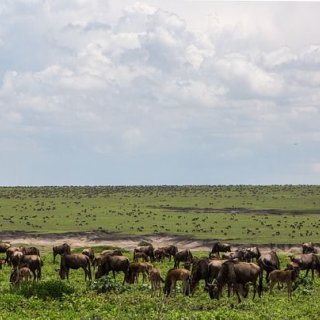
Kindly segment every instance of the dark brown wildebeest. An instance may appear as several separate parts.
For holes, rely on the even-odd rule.
[[[32,271],[27,267],[23,267],[19,268],[15,268],[11,273],[10,278],[10,283],[13,285],[17,285],[24,281],[29,281],[32,277]]]
[[[214,241],[211,252],[212,254],[215,253],[225,252],[229,252],[231,251],[231,247],[230,244],[224,243],[222,243],[218,241],[216,241],[215,243]]]
[[[174,257],[174,268],[179,268],[180,261],[181,262],[193,262],[193,256],[190,250],[188,249],[181,251],[176,253]]]
[[[320,260],[318,256],[312,253],[307,254],[295,255],[290,257],[291,261],[297,263],[299,266],[300,270],[306,270],[305,278],[308,274],[310,269],[312,274],[312,279],[314,279],[314,270],[318,270],[317,271],[320,277]]]
[[[198,259],[196,260],[192,263],[191,278],[190,288],[192,296],[194,293],[196,288],[201,280],[205,280],[205,288],[209,284],[209,280],[210,276],[209,271],[209,264],[213,261],[207,258],[201,258],[203,259]]]
[[[262,269],[254,263],[241,262],[229,260],[223,263],[216,279],[216,285],[209,285],[208,291],[211,299],[218,299],[221,295],[223,287],[227,284],[232,286],[237,295],[239,304],[241,300],[239,293],[242,289],[247,287],[248,284],[252,284],[254,289],[253,298],[254,299],[256,294],[257,288],[257,282],[259,278],[258,290],[258,294],[261,298],[262,288]]]
[[[165,257],[167,257],[169,260],[170,262],[171,258],[171,255],[166,252],[166,251],[161,248],[157,248],[159,249],[154,250],[155,261],[162,262],[163,262]]]
[[[12,264],[13,268],[17,268],[20,264],[20,261],[24,255],[21,251],[15,251],[15,253],[14,251],[10,257],[10,263]]]
[[[287,270],[275,270],[270,273],[270,294],[272,293],[272,289],[276,283],[285,283],[287,284],[288,294],[288,299],[291,299],[292,290],[292,283],[297,279],[299,271],[297,269],[289,270],[285,269]]]
[[[142,259],[144,262],[148,262],[149,260],[149,258],[147,254],[143,252],[136,252],[134,256],[134,262],[138,262],[140,260],[138,259]]]
[[[133,260],[135,260],[135,257],[136,253],[141,252],[145,253],[150,259],[152,263],[153,262],[155,261],[154,250],[153,246],[151,245],[149,246],[141,246],[134,249],[133,256]]]
[[[87,280],[87,276],[90,282],[92,278],[90,264],[90,260],[88,256],[82,254],[78,254],[72,253],[74,254],[62,254],[61,257],[60,267],[59,274],[61,279],[64,280],[66,277],[68,281],[69,279],[69,270],[72,269],[77,269],[81,268],[84,270],[85,276],[85,281]]]
[[[244,261],[249,262],[253,262],[254,258],[256,261],[260,258],[261,254],[261,253],[258,247],[251,247],[243,249],[244,251]]]
[[[12,245],[8,243],[1,242],[0,245],[0,253],[6,253],[7,249]]]
[[[222,259],[233,260],[244,261],[245,259],[245,251],[241,249],[237,249],[236,251],[232,252],[227,252],[223,254],[222,255]]]
[[[113,250],[106,250],[102,251],[98,257],[95,257],[92,263],[92,264],[94,268],[98,266],[101,262],[102,257],[105,256],[109,255],[110,256],[121,256],[123,255],[121,251],[117,249]]]
[[[160,269],[158,268],[153,267],[150,271],[149,269],[149,279],[151,283],[152,296],[154,296],[157,290],[159,297],[161,294],[161,282],[163,283],[165,282],[161,275]]]
[[[176,246],[172,245],[164,247],[159,248],[159,249],[163,250],[164,254],[164,256],[169,258],[169,261],[171,261],[171,257],[174,257],[177,252],[178,252],[178,248]]]
[[[6,252],[6,261],[10,266],[11,264],[11,257],[13,253],[17,251],[21,252],[20,248],[18,247],[9,247]]]
[[[120,271],[124,272],[124,277],[123,284],[125,283],[130,263],[128,258],[124,256],[114,256],[106,255],[102,257],[96,273],[94,278],[98,279],[105,275],[108,275],[111,270],[113,272],[113,276],[115,279],[115,272]]]
[[[311,242],[307,242],[302,244],[302,253],[304,254],[313,253],[317,253],[317,250],[315,248],[313,243]]]
[[[176,291],[176,282],[178,281],[182,281],[183,283],[183,292],[186,296],[190,295],[190,287],[191,273],[189,270],[183,269],[177,269],[173,268],[168,271],[165,281],[164,292],[166,296],[172,295],[172,293]]]
[[[38,255],[23,255],[20,260],[19,267],[19,268],[24,267],[24,266],[29,268],[31,271],[34,277],[34,280],[40,280],[41,278],[41,270],[43,263],[41,259]]]
[[[40,258],[40,252],[38,248],[34,247],[21,247],[21,252],[25,255],[38,255]]]
[[[71,250],[70,246],[66,243],[64,243],[64,244],[56,246],[53,247],[53,263],[55,263],[55,259],[58,254],[62,256],[63,254],[67,254],[67,255],[71,254]]]
[[[266,271],[266,282],[269,283],[269,273],[275,270],[279,270],[280,268],[280,262],[278,257],[275,251],[272,251],[268,253],[262,255],[258,258],[257,263],[262,269],[262,270]]]
[[[91,248],[85,248],[84,250],[83,248],[82,254],[83,254],[89,257],[91,263],[93,266],[93,262],[95,258],[94,250]]]
[[[132,262],[134,263],[130,263],[129,268],[127,274],[126,281],[129,283],[138,283],[138,278],[140,273],[142,274],[143,278],[142,282],[144,283],[144,282],[149,274],[149,272],[153,267],[154,266],[150,263],[146,262]]]

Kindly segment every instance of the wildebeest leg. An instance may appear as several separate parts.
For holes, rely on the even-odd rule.
[[[33,276],[33,278],[34,276],[33,281],[36,281],[37,277],[35,270],[32,270]]]
[[[256,293],[256,282],[254,282],[253,285],[253,301],[255,299]],[[248,290],[249,292],[249,289]]]
[[[240,299],[239,289],[237,284],[234,284],[234,289],[236,292],[238,299],[238,303],[241,303],[241,297]]]
[[[41,268],[39,268],[37,272],[37,276],[38,280],[41,280]]]
[[[269,283],[269,273],[271,272],[267,271],[266,272],[266,283]]]
[[[115,272],[113,269],[112,273],[113,271],[113,275],[114,281],[116,279]]]
[[[125,284],[126,276],[127,278],[127,274],[128,273],[124,272],[124,278],[122,284],[123,286]]]
[[[272,291],[275,284],[275,282],[271,282],[270,287],[270,294],[272,294]]]

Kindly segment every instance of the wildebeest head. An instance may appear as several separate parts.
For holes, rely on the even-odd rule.
[[[206,288],[208,292],[211,299],[217,299],[218,301],[219,297],[219,290],[217,285],[215,284],[208,284]]]

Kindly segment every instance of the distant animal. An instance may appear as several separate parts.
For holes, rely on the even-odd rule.
[[[231,247],[230,244],[226,243],[222,243],[218,241],[216,241],[215,243],[214,241],[211,252],[212,254],[215,253],[225,252],[229,252],[231,251]]]
[[[98,279],[105,275],[108,275],[111,270],[113,272],[113,276],[115,279],[115,272],[121,271],[124,273],[124,277],[123,284],[124,284],[126,280],[128,275],[129,267],[130,263],[128,258],[124,256],[114,256],[106,255],[102,257],[96,273],[94,278]]]
[[[177,247],[173,245],[169,245],[169,246],[158,248],[160,249],[164,252],[164,256],[169,258],[169,261],[171,261],[171,257],[174,257],[177,252],[178,252],[178,248]]]
[[[149,257],[148,256],[145,252],[136,252],[134,256],[134,262],[138,262],[140,258],[141,260],[142,258],[142,261],[146,262],[150,261]]]
[[[286,283],[288,291],[288,299],[291,299],[292,293],[292,284],[296,279],[298,275],[298,271],[296,269],[294,270],[275,270],[270,273],[270,295],[272,292],[273,288],[276,283]]]
[[[167,297],[172,295],[172,294],[176,292],[176,282],[178,281],[182,281],[183,283],[183,293],[186,295],[190,295],[190,289],[191,273],[189,270],[183,269],[177,269],[173,268],[168,271],[166,277],[165,281],[164,292]]]
[[[260,258],[261,254],[261,253],[258,247],[254,246],[256,247],[252,247],[246,248],[244,250],[244,261],[249,262],[253,262],[254,258],[256,261]]]
[[[290,257],[291,261],[297,263],[301,271],[302,270],[306,270],[305,278],[306,277],[311,269],[312,279],[314,279],[314,270],[316,270],[320,277],[320,258],[316,255],[312,253],[307,254],[295,255],[294,255]]]
[[[165,282],[163,278],[161,277],[161,273],[159,268],[154,267],[149,270],[149,279],[151,283],[152,296],[156,294],[157,290],[158,292],[158,296],[162,295],[161,294],[161,283],[163,283]]]
[[[53,247],[53,263],[55,263],[55,261],[56,255],[71,254],[71,247],[66,243],[64,243],[64,244],[56,246]]]
[[[240,249],[235,250],[237,251],[231,252],[227,252],[223,254],[222,255],[222,259],[236,260],[240,261],[244,261],[245,259],[245,251]]]
[[[260,298],[262,291],[262,269],[254,263],[240,262],[231,260],[227,260],[222,264],[218,275],[216,279],[216,285],[211,284],[208,289],[210,298],[213,299],[218,299],[221,295],[223,287],[227,284],[232,285],[235,292],[238,298],[238,301],[240,304],[241,300],[239,293],[242,289],[247,287],[248,284],[252,284],[254,289],[253,296],[254,300],[257,291]],[[257,281],[259,280],[258,289],[257,286]]]
[[[25,255],[38,255],[40,258],[40,252],[38,248],[34,247],[21,247],[21,252]]]
[[[138,280],[139,274],[142,274],[143,277],[142,282],[143,284],[147,278],[148,274],[149,276],[149,272],[153,267],[154,266],[150,263],[146,262],[132,262],[134,263],[130,263],[129,268],[127,274],[126,281],[129,283],[138,283]]]
[[[155,261],[154,250],[153,246],[151,245],[147,246],[141,246],[134,249],[133,256],[133,260],[135,260],[135,256],[139,251],[139,253],[143,252],[144,253],[149,257],[151,262],[153,262]]]
[[[275,270],[279,270],[280,268],[280,262],[278,257],[275,251],[269,251],[271,252],[262,255],[258,258],[257,263],[262,269],[262,270],[266,271],[266,282],[269,283],[269,273]]]
[[[92,264],[94,268],[98,266],[101,262],[102,257],[105,256],[109,255],[110,256],[121,256],[123,255],[121,251],[121,250],[116,249],[114,250],[105,250],[101,252],[99,256],[94,258]]]
[[[1,242],[0,245],[0,253],[6,253],[7,249],[12,245],[9,243]]]
[[[314,244],[311,242],[307,242],[302,244],[302,253],[304,254],[313,253],[317,253],[317,249],[316,251]]]
[[[162,262],[163,262],[165,257],[167,257],[169,260],[170,262],[171,258],[171,255],[167,254],[162,248],[159,248],[154,250],[155,261]]]
[[[174,257],[174,268],[179,268],[180,261],[181,262],[192,262],[193,260],[193,256],[190,250],[188,249],[181,251],[176,253]]]
[[[11,256],[12,256],[14,252],[18,251],[21,252],[21,249],[18,247],[9,247],[6,252],[6,263],[8,263],[8,265],[11,265]]]
[[[85,248],[84,250],[83,248],[82,254],[83,254],[89,257],[91,263],[92,265],[95,258],[95,254],[93,249],[91,248]]]
[[[24,267],[20,268],[14,268],[10,276],[10,281],[12,285],[16,285],[19,284],[24,281],[29,281],[32,277],[32,271],[27,267]]]
[[[88,256],[81,254],[71,253],[69,254],[62,254],[61,257],[60,267],[59,274],[61,279],[64,280],[66,277],[68,281],[69,279],[69,270],[72,269],[77,269],[82,268],[84,271],[85,276],[85,280],[86,282],[87,278],[91,281],[92,278],[90,264],[90,260]]]

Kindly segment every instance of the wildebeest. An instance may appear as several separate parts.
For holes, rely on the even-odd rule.
[[[317,253],[317,250],[315,248],[313,243],[311,242],[307,242],[302,244],[302,253],[304,254],[313,253]]]
[[[297,263],[299,266],[300,270],[306,270],[305,278],[308,274],[310,269],[312,274],[312,279],[314,279],[314,270],[318,270],[317,271],[320,277],[320,260],[318,256],[312,253],[307,254],[295,255],[290,257],[291,261]]]
[[[254,263],[240,262],[230,260],[226,260],[222,265],[218,275],[216,279],[216,285],[210,285],[208,290],[210,296],[212,300],[214,298],[218,299],[221,295],[223,287],[227,284],[232,286],[237,295],[239,304],[241,300],[239,292],[242,288],[246,288],[247,284],[252,284],[254,289],[253,298],[254,299],[256,294],[257,288],[257,281],[259,278],[258,290],[258,294],[260,298],[262,290],[262,269]]]
[[[205,282],[205,287],[208,285],[210,276],[209,271],[209,265],[212,260],[211,260],[207,258],[202,258],[204,259],[199,259],[194,261],[192,264],[191,277],[191,281],[190,286],[191,294],[194,294],[194,292],[200,280],[204,280]]]
[[[272,291],[273,288],[276,283],[286,283],[288,291],[288,299],[291,299],[292,289],[292,284],[296,279],[298,275],[298,270],[294,269],[295,270],[275,270],[270,273],[270,293],[271,295]]]
[[[165,252],[166,251],[161,248],[159,248],[154,250],[155,261],[162,262],[163,262],[165,257],[167,257],[169,260],[170,262],[171,258],[171,255]]]
[[[6,253],[7,249],[12,245],[9,243],[1,242],[0,245],[0,253]]]
[[[169,245],[169,246],[158,248],[162,250],[163,250],[164,254],[164,256],[169,258],[169,261],[171,261],[171,257],[174,257],[177,252],[178,252],[178,248],[177,247],[173,245]]]
[[[212,254],[215,253],[225,252],[229,252],[231,251],[231,247],[230,244],[224,243],[222,243],[218,241],[216,241],[215,243],[214,241],[211,252]]]
[[[165,281],[164,292],[166,296],[172,295],[172,293],[176,291],[176,282],[178,281],[182,281],[183,283],[183,293],[186,295],[190,295],[190,287],[191,273],[189,270],[183,269],[170,269],[167,274],[166,277]]]
[[[90,264],[90,260],[88,256],[81,254],[71,253],[73,254],[62,254],[61,257],[60,267],[59,274],[61,279],[64,280],[65,278],[69,279],[69,270],[72,269],[77,269],[82,268],[84,271],[85,276],[85,280],[86,282],[87,278],[91,281],[92,278]]]
[[[122,250],[115,249],[113,250],[105,250],[101,252],[99,256],[94,258],[92,264],[94,268],[98,266],[101,262],[101,258],[102,260],[103,256],[105,256],[109,255],[110,256],[121,256],[123,255],[121,251]]]
[[[53,247],[53,263],[55,263],[55,259],[58,254],[62,256],[64,254],[71,254],[71,250],[70,246],[66,243],[64,243],[64,244],[56,246]]]
[[[114,279],[115,277],[115,272],[120,271],[124,272],[124,278],[123,283],[124,285],[127,276],[130,263],[128,258],[124,256],[113,256],[107,255],[102,257],[96,273],[94,278],[98,279],[105,275],[108,275],[111,270],[113,273]]]
[[[140,273],[142,274],[143,278],[142,282],[144,283],[144,282],[149,274],[149,272],[153,267],[153,265],[147,262],[132,262],[134,263],[130,263],[129,268],[127,274],[126,281],[129,283],[133,283],[137,282],[138,284],[138,278]]]
[[[243,249],[244,251],[244,260],[247,262],[252,262],[254,258],[256,261],[260,258],[261,254],[261,253],[258,247],[254,246],[256,247],[251,247]]]
[[[13,253],[17,251],[21,252],[21,249],[18,247],[9,247],[6,252],[6,261],[10,266],[11,264],[11,257],[13,254]]]
[[[179,268],[180,261],[181,262],[192,262],[193,260],[193,256],[190,250],[187,249],[176,253],[174,257],[174,268]]]
[[[40,258],[40,252],[38,248],[34,247],[21,247],[21,252],[25,255],[38,255]]]
[[[24,266],[28,267],[31,271],[34,277],[34,280],[40,280],[41,278],[41,270],[43,263],[41,259],[38,255],[23,255],[20,260],[19,267],[23,267]]]
[[[16,267],[18,268],[14,268],[10,276],[10,281],[12,285],[16,285],[21,283],[22,281],[26,281],[30,280],[32,276],[32,272],[31,271],[28,267],[24,267],[20,268]]]
[[[142,259],[144,262],[148,262],[149,260],[149,258],[147,254],[143,252],[136,252],[134,256],[134,262],[138,262],[140,260],[138,259]]]
[[[245,260],[245,251],[240,249],[235,250],[237,251],[231,252],[227,252],[223,254],[222,255],[222,259],[234,260],[243,261]]]
[[[141,246],[134,249],[133,256],[133,260],[135,260],[135,257],[138,252],[142,252],[144,253],[150,258],[151,262],[153,262],[155,261],[154,250],[153,246],[151,245],[147,246]]]
[[[262,255],[258,258],[257,263],[262,269],[262,270],[266,271],[266,281],[268,284],[269,280],[269,274],[274,270],[279,270],[280,268],[280,262],[278,257],[275,251],[272,251],[268,253]]]
[[[95,258],[94,250],[91,248],[85,248],[84,250],[83,248],[82,254],[83,254],[89,257],[91,263],[93,264],[93,262]]]
[[[12,264],[13,268],[15,268],[19,266],[20,262],[20,261],[24,255],[21,251],[15,251],[15,253],[14,251],[10,257],[10,263]]]
[[[161,282],[163,283],[165,282],[163,278],[161,277],[161,273],[159,268],[154,267],[149,270],[149,279],[151,283],[152,297],[158,290],[158,294],[160,297],[161,293]]]

